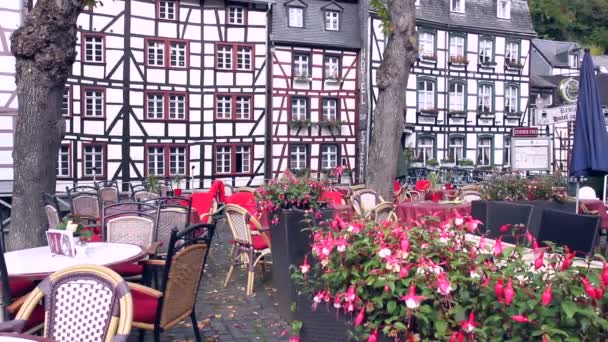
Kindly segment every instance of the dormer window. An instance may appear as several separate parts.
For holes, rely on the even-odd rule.
[[[465,0],[450,0],[450,5],[451,3],[450,10],[453,12],[464,13],[465,11]]]
[[[288,10],[289,16],[288,21],[289,19],[288,25],[289,27],[293,27],[302,28],[303,26],[303,14],[304,10],[303,8],[295,7],[289,7]]]
[[[579,61],[578,54],[574,53],[570,53],[572,54],[569,54],[569,67],[572,68],[579,68]]]
[[[498,0],[497,5],[497,17],[501,19],[510,19],[510,0]]]
[[[325,26],[326,30],[333,31],[338,31],[339,29],[339,12],[335,11],[326,11],[325,14]]]

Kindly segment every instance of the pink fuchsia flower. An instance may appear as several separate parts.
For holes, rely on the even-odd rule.
[[[354,287],[354,286],[351,285],[348,289],[346,293],[345,299],[347,302],[351,302],[355,301],[356,297],[356,291]]]
[[[379,250],[381,251],[378,252],[378,256],[382,258],[386,258],[390,256],[391,256],[392,252],[389,248],[385,247]]]
[[[362,307],[355,320],[355,327],[357,327],[362,324],[363,321],[365,317],[365,309],[366,308]]]
[[[461,322],[461,327],[466,333],[470,333],[474,331],[474,330],[478,324],[475,321],[475,316],[474,312],[471,312],[467,321],[465,321]]]
[[[350,224],[348,228],[347,227],[347,231],[353,233],[353,234],[357,234],[361,232],[363,229],[363,225],[355,222],[355,223]]]
[[[549,337],[548,339],[547,335],[543,335],[542,338],[541,342],[550,342]]]
[[[515,292],[512,285],[512,281],[513,280],[509,279],[506,287],[504,290],[504,295],[505,303],[506,305],[510,305],[512,302],[515,296]]]
[[[541,249],[539,249],[539,252],[536,258],[534,263],[535,267],[535,270],[537,270],[544,266],[544,251]]]
[[[608,286],[608,263],[604,263],[603,270],[601,275],[601,279],[604,286]]]
[[[460,331],[458,332],[454,332],[450,337],[449,342],[464,342],[464,338],[465,338],[464,334]]]
[[[497,299],[501,302],[503,301],[504,293],[504,284],[503,279],[501,276],[497,281],[495,285],[494,289]]]
[[[486,245],[486,241],[485,237],[482,236],[479,241],[478,246],[481,250],[485,249]]]
[[[302,265],[300,265],[300,269],[303,274],[305,274],[309,272],[310,268],[310,266],[307,261],[307,254],[304,259],[304,261]]]
[[[499,230],[504,233],[509,231],[509,230],[511,226],[511,224],[505,224],[501,226]]]
[[[405,302],[408,309],[415,309],[419,307],[422,301],[423,301],[427,298],[423,296],[416,295],[416,288],[414,284],[410,284],[409,290],[408,294],[401,297],[400,300],[404,301]]]
[[[368,342],[377,342],[378,332],[378,331],[376,328],[368,338]]]
[[[519,323],[529,323],[530,321],[526,316],[522,315],[515,315],[511,316],[512,320]]]
[[[545,306],[549,305],[552,300],[552,288],[550,283],[545,290],[543,292],[541,298],[542,305]]]
[[[466,228],[469,233],[475,232],[476,231],[478,227],[482,222],[476,219],[469,217],[466,222]]]
[[[459,226],[463,224],[464,223],[464,219],[461,217],[456,217],[454,220],[454,224]]]
[[[454,290],[451,285],[444,272],[438,275],[437,292],[439,293],[447,296],[448,295]]]
[[[312,306],[313,310],[317,310],[316,309],[318,305],[318,304],[322,302],[324,294],[323,295],[323,291],[318,291],[313,298],[313,302]]]
[[[337,239],[336,239],[334,243],[338,252],[342,253],[345,252],[347,247],[348,247],[348,243],[345,237],[343,236],[341,236]]]
[[[528,242],[532,243],[536,240],[532,234],[531,234],[529,230],[526,230],[525,237]]]
[[[400,271],[399,272],[399,278],[402,279],[407,277],[409,273],[410,267],[412,266],[408,265],[405,267],[401,267]]]
[[[341,303],[342,299],[341,299],[343,295],[341,293],[337,293],[334,298],[334,302],[333,304],[335,309],[340,309],[342,307]]]
[[[572,262],[575,257],[575,253],[571,252],[568,248],[567,245],[565,249],[566,253],[564,259],[560,268],[560,271],[564,271],[568,269],[569,269],[572,264]]]
[[[503,250],[502,241],[502,237],[501,237],[496,240],[493,250],[494,252],[494,256],[498,256],[502,254]]]
[[[300,342],[300,337],[296,335],[292,335],[289,340],[289,342]]]

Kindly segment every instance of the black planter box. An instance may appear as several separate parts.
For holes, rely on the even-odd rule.
[[[291,275],[290,266],[293,265],[297,267],[303,263],[305,257],[311,250],[312,237],[310,231],[301,231],[311,226],[310,219],[314,225],[318,225],[322,221],[328,220],[333,217],[334,210],[330,209],[325,209],[321,210],[322,217],[318,219],[310,215],[306,215],[306,211],[299,209],[285,209],[280,211],[278,223],[270,226],[270,231],[272,238],[272,247],[271,245],[273,263],[272,270],[272,277],[273,287],[277,289],[276,293],[279,306],[279,313],[288,320],[293,320],[294,314],[291,310],[292,303],[296,302],[296,290],[294,285],[291,280]]]
[[[574,213],[576,212],[576,202],[558,202],[551,200],[535,200],[533,201],[513,201],[512,203],[532,205],[534,208],[532,212],[529,230],[534,236],[538,236],[543,212],[546,209],[550,209]],[[490,201],[471,201],[472,209],[472,216],[477,219],[483,222],[486,222],[487,216],[487,203]],[[480,229],[481,232],[485,232],[485,227],[481,226]]]

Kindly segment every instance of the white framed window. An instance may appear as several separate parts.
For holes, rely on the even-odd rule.
[[[464,58],[465,54],[465,38],[462,36],[458,36],[452,35],[454,36],[450,36],[449,45],[449,49],[450,57],[455,58]]]
[[[184,42],[170,42],[170,66],[175,67],[187,67],[186,59],[187,61],[187,44]]]
[[[292,98],[291,109],[291,120],[306,120],[308,117],[308,100],[305,98]]]
[[[450,0],[450,10],[453,12],[464,13],[465,11],[465,0]]]
[[[104,117],[104,93],[102,90],[92,89],[84,89],[84,96],[85,108],[84,116],[89,117]]]
[[[435,57],[435,34],[431,32],[425,31],[421,31],[419,34],[419,53],[422,58],[427,57]]]
[[[148,40],[148,65],[155,66],[164,66],[164,42],[162,41]]]
[[[164,96],[161,94],[147,94],[147,119],[164,119],[165,115],[164,114]]]
[[[224,45],[218,45],[217,48],[217,59],[216,64],[218,69],[224,69],[228,70],[232,69],[232,46]]]
[[[105,173],[104,147],[100,145],[83,145],[84,153],[83,151],[84,159],[84,176],[89,176],[91,177],[95,175],[103,177]]]
[[[430,159],[434,159],[435,154],[434,151],[434,138],[427,136],[422,136],[417,138],[417,161],[421,162],[425,162]]]
[[[338,107],[336,99],[323,99],[322,104],[322,120],[327,121],[333,121],[337,120],[337,114],[338,110],[337,107]]]
[[[184,120],[186,117],[185,109],[186,107],[186,95],[172,94],[169,97],[169,120]]]
[[[232,151],[230,146],[218,146],[216,149],[216,154],[215,158],[216,166],[216,173],[221,174],[227,174],[231,173],[231,159]]]
[[[169,176],[185,176],[187,168],[186,165],[186,147],[177,146],[173,146],[169,148]]]
[[[321,169],[324,170],[333,169],[337,167],[338,163],[338,145],[321,145],[320,150],[321,148]]]
[[[57,166],[56,173],[57,177],[70,177],[71,173],[71,155],[70,150],[71,150],[69,145],[61,145],[58,155]]]
[[[288,26],[293,27],[301,28],[304,26],[303,17],[304,8],[294,7],[289,7],[288,10],[289,17],[288,20]]]
[[[465,84],[460,82],[452,82],[449,86],[449,111],[465,111]]]
[[[431,110],[435,110],[435,83],[430,80],[418,80],[418,111]]]
[[[245,10],[241,7],[228,7],[228,22],[229,24],[238,25],[243,25],[244,23]]]
[[[512,63],[519,62],[519,44],[516,42],[508,42],[506,45],[505,58],[508,62]]]
[[[485,63],[492,62],[493,60],[493,41],[489,39],[485,38],[480,40],[479,47],[479,62],[481,63]]]
[[[503,165],[511,165],[511,139],[509,136],[505,136],[504,139],[503,158]]]
[[[216,119],[231,119],[232,107],[232,105],[231,96],[223,95],[219,96],[217,96],[216,101]]]
[[[88,35],[84,35],[84,62],[97,63],[104,63],[104,37],[97,35],[90,35],[86,34]]]
[[[249,96],[237,96],[236,99],[236,108],[235,119],[240,120],[250,120],[251,118],[251,97]]]
[[[294,65],[293,67],[294,71],[294,75],[297,77],[308,77],[309,75],[309,56],[304,54],[296,54],[294,57]]]
[[[158,5],[158,18],[160,19],[171,20],[175,20],[177,17],[177,10],[178,10],[177,6],[177,1],[173,0],[159,0]]]
[[[483,84],[478,86],[478,112],[483,113],[493,113],[493,87],[488,84]]]
[[[340,58],[336,56],[325,56],[324,60],[325,64],[325,78],[329,79],[333,79],[335,80],[339,79],[340,73],[339,74],[340,68]]]
[[[519,95],[519,91],[518,87],[510,85],[506,87],[505,92],[505,107],[504,109],[505,113],[513,113],[518,112]]]
[[[477,166],[490,166],[491,164],[492,141],[492,138],[488,137],[478,137],[477,160]]]
[[[251,70],[252,48],[247,46],[241,46],[237,47],[237,70]]]
[[[148,175],[161,176],[165,176],[165,151],[164,147],[153,146],[155,147],[148,147],[147,154],[147,158],[148,162],[147,165],[147,169]]]
[[[579,58],[578,54],[574,53],[573,54],[569,54],[569,67],[572,68],[579,68]]]
[[[510,19],[511,17],[510,8],[511,0],[498,0],[497,3],[497,17],[501,19]]]
[[[251,146],[236,146],[235,159],[235,173],[251,173]]]
[[[462,160],[464,157],[464,138],[462,137],[452,137],[449,139],[448,154],[448,159],[453,162],[455,162],[458,160]]]
[[[336,11],[326,11],[325,14],[325,29],[331,31],[338,31],[339,29],[339,21],[340,13]]]
[[[302,170],[307,168],[308,153],[307,152],[307,145],[290,145],[289,149],[290,159],[290,170]]]
[[[70,92],[71,92],[70,88],[65,88],[63,93],[62,100],[62,116],[67,117],[71,116],[71,99]]]

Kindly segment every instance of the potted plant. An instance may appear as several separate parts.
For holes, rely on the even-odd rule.
[[[436,172],[431,172],[428,176],[427,178],[429,182],[429,189],[426,194],[427,199],[432,201],[434,202],[438,202],[442,199],[443,195],[443,191],[441,191],[440,178],[438,173]]]
[[[179,175],[175,175],[172,180],[174,187],[173,191],[175,196],[181,196],[182,194],[182,189],[180,188],[183,177]]]
[[[78,244],[85,241],[90,241],[93,234],[90,229],[85,229],[84,226],[76,221],[69,220],[65,217],[64,220],[57,225],[56,228],[58,230],[62,230],[72,232],[74,237],[74,241]]]
[[[460,166],[467,167],[473,167],[475,165],[473,161],[473,160],[464,158],[458,161],[458,163]]]
[[[439,163],[436,159],[432,158],[426,161],[426,165],[432,167],[436,167],[440,164]]]
[[[600,341],[607,337],[608,327],[605,292],[608,288],[608,267],[592,268],[590,258],[578,264],[573,262],[574,252],[555,246],[541,248],[530,233],[521,228],[516,247],[506,246],[499,240],[472,239],[469,234],[477,229],[479,222],[469,217],[457,217],[442,221],[436,217],[427,217],[406,226],[398,224],[377,224],[367,221],[352,222],[344,226],[337,222],[332,230],[314,229],[315,238],[309,257],[294,270],[293,277],[302,293],[295,311],[301,340],[322,340],[328,336],[334,341],[345,341],[351,336],[358,341],[378,341],[384,337],[389,341],[457,341],[528,340],[534,335],[536,340],[552,341],[577,340]]]
[[[291,119],[289,123],[290,127],[294,129],[308,128],[312,127],[312,121],[308,119]]]
[[[159,179],[154,175],[149,175],[146,179],[145,183],[147,191],[154,193],[160,193],[161,187],[161,185]]]

